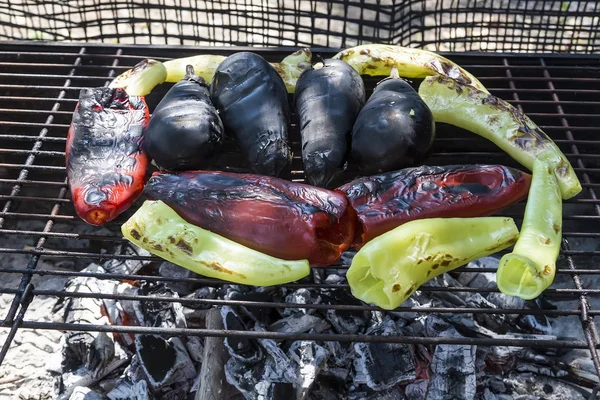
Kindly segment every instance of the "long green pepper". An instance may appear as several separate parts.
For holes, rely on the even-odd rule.
[[[415,220],[404,224],[366,243],[355,256],[346,275],[353,295],[364,302],[374,304],[384,309],[391,310],[399,306],[424,283],[438,275],[452,270],[469,262],[504,249],[515,243],[518,236],[518,230],[512,218],[502,217],[483,217],[481,218],[438,218]]]
[[[512,253],[504,255],[500,261],[497,276],[497,286],[505,294],[529,300],[538,296],[551,285],[554,279],[556,268],[556,261],[559,254],[562,234],[562,200],[555,175],[547,163],[538,159],[534,164],[532,181],[520,235]]]

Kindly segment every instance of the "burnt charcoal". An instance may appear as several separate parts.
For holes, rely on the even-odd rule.
[[[332,378],[324,373],[321,373],[318,377],[307,397],[310,400],[337,400],[345,397],[346,388],[345,390],[345,380],[339,381],[338,379]]]
[[[466,400],[475,399],[476,395],[476,383],[475,368],[476,346],[468,345],[437,345],[432,359],[431,368],[432,375],[430,379],[427,396],[427,400],[448,399],[455,399]],[[455,329],[451,328],[441,334],[444,337],[462,337]]]
[[[465,292],[456,292],[434,291],[429,294],[432,298],[440,301],[443,306],[448,307],[466,307],[466,303],[465,299],[469,293]],[[448,274],[442,274],[430,280],[427,284],[427,286],[434,287],[462,287],[462,285]]]
[[[518,319],[518,326],[526,332],[547,335],[552,335],[553,331],[552,326],[549,319],[544,315],[525,315]]]
[[[489,370],[497,374],[509,372],[514,368],[517,361],[521,356],[521,354],[524,350],[518,347],[504,346],[491,346],[481,351],[481,356],[484,357],[487,367],[488,365]]]
[[[59,379],[59,385],[61,393],[60,399],[68,399],[74,389],[78,386],[90,386],[106,375],[123,366],[127,361],[127,356],[111,332],[83,332],[69,331],[64,334],[61,369],[63,374]],[[98,325],[109,325],[111,321],[104,315],[103,300],[84,297],[79,298],[67,297],[61,305],[64,309],[64,323],[84,323]],[[120,282],[112,280],[102,280],[91,277],[77,277],[67,281],[64,291],[86,294],[101,293],[112,293]],[[105,273],[104,269],[98,265],[92,264],[82,271],[97,273]]]
[[[427,337],[439,337],[443,331],[444,332],[450,328],[451,326],[446,320],[436,315],[430,315],[425,319],[424,328],[424,332]]]
[[[216,288],[207,286],[205,286],[196,290],[192,293],[184,297],[187,299],[210,299],[210,300],[218,298],[218,293]],[[185,308],[200,310],[207,310],[213,307],[212,305],[208,304],[202,304],[186,303]]]
[[[295,384],[297,380],[295,368],[293,364],[284,352],[280,349],[275,341],[268,339],[259,339],[259,343],[264,350],[265,356],[253,362],[232,357],[227,362],[225,366],[225,374],[227,382],[236,387],[248,400],[267,400],[274,399],[277,384]]]
[[[134,303],[137,319],[142,325],[152,327],[175,328],[186,328],[186,322],[181,303],[164,301],[140,301]],[[175,298],[179,297],[176,293],[171,290],[162,282],[143,282],[138,291],[138,295],[160,298],[166,297]]]
[[[321,333],[331,326],[324,320],[315,316],[307,314],[296,313],[288,317],[279,320],[275,322],[268,327],[268,330],[278,332],[289,334],[298,334],[308,332],[312,330],[317,333]]]
[[[68,400],[104,400],[104,396],[94,391],[89,388],[79,386],[74,389]]]
[[[115,259],[117,258],[106,261],[103,265],[103,267],[108,273],[117,274],[121,274],[134,275],[146,265],[150,263],[150,261],[127,258],[123,258]],[[123,245],[119,245],[114,253],[115,255],[138,256],[146,257],[152,255],[147,251],[129,243]]]
[[[359,376],[359,372],[363,375],[367,385],[374,390],[383,390],[398,384],[410,382],[416,380],[416,365],[414,357],[414,350],[412,345],[397,343],[355,343],[354,347],[359,356],[355,362],[355,367]],[[399,333],[392,319],[386,318],[383,322],[368,330],[366,334],[370,336],[397,336]]]
[[[144,374],[145,379],[149,385],[154,390],[160,389],[164,390],[166,386],[177,384],[179,386],[183,386],[188,385],[188,390],[191,385],[190,381],[196,377],[196,370],[182,341],[178,337],[173,337],[166,340],[160,336],[140,334],[136,336],[136,352],[137,360]]]
[[[165,277],[179,279],[200,278],[200,275],[197,274],[190,270],[169,262],[163,262],[160,266],[158,270],[159,275]],[[164,283],[169,289],[177,293],[181,296],[186,296],[193,292],[196,285],[198,284],[186,282],[175,282],[169,281]]]
[[[204,351],[202,355],[203,361],[197,382],[197,387],[195,387],[196,395],[195,400],[213,400],[220,399],[227,400],[242,399],[243,397],[235,387],[227,383],[225,373],[225,365],[230,358],[227,348],[225,347],[223,338],[217,337],[206,337]],[[206,318],[206,329],[220,330],[224,328],[222,318],[218,309],[214,308],[208,311]]]
[[[370,318],[370,314],[365,311],[347,311],[328,309],[326,312],[326,318],[336,332],[342,334],[355,334],[364,329]],[[326,290],[321,296],[322,303],[334,306],[338,304],[353,305],[362,305],[362,303],[351,295],[349,291],[340,289]]]
[[[477,322],[493,330],[498,333],[504,333],[508,331],[510,327],[507,322],[504,314],[484,313],[486,314],[474,314],[473,316]],[[492,310],[497,309],[497,306],[489,301],[477,292],[466,297],[466,307],[490,309]]]
[[[285,302],[295,304],[321,304],[322,300],[320,295],[317,291],[303,288],[292,292],[285,297]],[[283,316],[288,316],[297,313],[315,314],[315,310],[311,309],[291,308],[287,308],[281,312]]]
[[[531,396],[531,398],[550,400],[585,400],[590,396],[587,391],[563,381],[546,377],[541,375],[529,373],[510,373],[503,381],[507,389],[507,394],[510,394],[514,398],[521,399],[525,396]]]
[[[225,298],[228,300],[255,302],[278,302],[283,300],[282,289],[275,287],[260,287],[249,290],[246,286],[243,290],[230,290]],[[279,314],[271,307],[250,307],[246,310],[256,319],[266,324],[269,324],[279,318]]]
[[[422,380],[417,380],[407,385],[405,389],[405,394],[408,399],[413,400],[425,400],[427,395],[428,385],[428,381],[424,379],[420,379]]]
[[[255,340],[241,337],[231,337],[229,336],[224,339],[224,343],[230,354],[233,358],[245,363],[255,363],[263,358],[263,353]],[[232,308],[228,306],[225,306],[220,309],[221,316],[223,321],[223,325],[226,330],[247,331],[246,326],[243,321]]]
[[[108,399],[113,400],[151,400],[146,381],[142,380],[134,382],[129,378],[123,378],[107,395]]]
[[[316,380],[321,370],[324,366],[329,355],[327,350],[313,341],[295,341],[290,347],[288,354],[289,359],[295,363],[297,372],[296,373],[297,378],[295,395],[294,398],[298,400],[302,400],[306,398],[310,389]]]
[[[496,288],[496,274],[489,272],[477,272],[465,272],[459,273],[457,279],[461,284],[463,286],[477,288]],[[480,268],[492,268],[497,269],[499,261],[496,257],[483,257],[467,264],[467,267],[471,269]]]
[[[494,292],[487,294],[486,298],[490,303],[494,304],[497,308],[506,309],[523,309],[525,305],[525,300],[515,296],[509,296],[499,293]],[[521,316],[518,314],[505,314],[504,316],[506,321],[511,323]]]
[[[202,338],[195,336],[187,336],[185,341],[185,345],[187,350],[190,357],[195,363],[200,364],[202,363],[202,358],[204,350],[204,343]]]
[[[347,281],[345,277],[341,274],[333,273],[331,273],[326,276],[324,283],[331,285],[339,285],[347,283]]]
[[[560,361],[563,364],[567,366],[567,369],[574,378],[582,383],[586,383],[590,386],[595,386],[600,382],[588,350],[574,350],[569,351],[566,355],[561,356]]]

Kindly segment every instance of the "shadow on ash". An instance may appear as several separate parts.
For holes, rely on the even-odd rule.
[[[509,400],[513,399],[580,400],[587,399],[598,380],[588,351],[559,348],[480,347],[472,345],[413,345],[390,343],[359,343],[303,341],[239,338],[165,337],[158,335],[131,335],[94,332],[70,332],[63,335],[60,362],[48,368],[48,374],[54,377],[56,397],[63,400],[186,399],[248,399],[252,400],[291,399],[329,400],[340,399],[408,399],[421,400],[458,399]],[[384,336],[524,338],[548,340],[559,338],[582,339],[581,332],[573,329],[574,316],[554,318],[499,314],[444,314],[400,312],[318,310],[263,307],[213,307],[205,303],[119,301],[82,297],[58,302],[55,309],[63,314],[64,322],[134,325],[150,327],[198,328],[282,332],[290,335],[306,333],[358,334]],[[301,288],[297,290],[278,287],[256,288],[235,285],[201,286],[184,282],[135,282],[79,277],[67,282],[65,290],[81,293],[107,293],[172,298],[271,301],[304,304],[362,304],[346,290]],[[533,309],[553,309],[573,306],[572,302],[550,301],[542,297],[534,301],[525,301],[495,293],[417,291],[403,306]],[[91,264],[85,270],[92,272],[142,273],[181,278],[196,277],[193,273],[166,262],[158,265],[129,260],[125,262],[112,260],[102,265]],[[449,287],[496,288],[495,273],[464,272],[442,275],[430,282],[428,286]],[[312,277],[316,283],[345,283],[345,269],[318,269]],[[496,268],[499,259],[487,257],[470,264],[471,268]],[[353,254],[345,254],[345,263],[349,263]]]

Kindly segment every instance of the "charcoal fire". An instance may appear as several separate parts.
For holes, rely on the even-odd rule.
[[[222,338],[174,337],[149,334],[66,333],[61,381],[61,399],[175,399],[195,397],[202,400],[221,395],[229,399],[272,400],[282,398],[298,400],[332,400],[342,398],[358,400],[397,399],[434,400],[439,398],[498,400],[523,399],[527,395],[547,399],[586,399],[598,380],[586,350],[578,350],[441,344],[436,346],[366,342],[323,342],[292,340],[252,339],[236,335]],[[558,318],[530,315],[494,313],[455,313],[389,312],[336,309],[337,305],[362,305],[341,286],[345,283],[344,268],[319,270],[317,281],[334,286],[327,289],[304,287],[292,289],[282,287],[256,288],[238,285],[202,286],[187,272],[178,273],[176,266],[165,262],[153,269],[131,263],[111,261],[102,267],[92,264],[85,271],[102,273],[108,269],[125,275],[147,271],[163,276],[186,278],[177,282],[145,280],[133,282],[80,277],[70,281],[64,290],[88,293],[112,293],[147,296],[156,300],[129,301],[74,298],[65,303],[65,321],[167,328],[203,328],[235,331],[276,332],[290,336],[311,333],[381,336],[400,336],[553,340],[557,338]],[[433,307],[548,310],[557,306],[541,298],[536,301],[525,301],[495,292],[417,290],[401,307]],[[434,287],[495,288],[495,275],[491,273],[464,272],[438,276],[427,284]],[[178,298],[205,300],[284,302],[300,305],[286,308],[230,306],[214,306],[206,302],[179,304]],[[491,256],[470,263],[469,269],[497,267],[498,260]],[[300,308],[303,304],[323,304],[321,309]]]

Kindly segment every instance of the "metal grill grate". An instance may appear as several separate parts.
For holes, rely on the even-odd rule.
[[[227,336],[301,340],[392,342],[430,344],[472,344],[482,346],[561,347],[588,349],[600,376],[598,352],[600,337],[595,319],[600,313],[600,287],[593,287],[600,273],[597,267],[600,257],[600,201],[597,196],[600,185],[600,100],[600,57],[492,54],[446,54],[477,76],[491,92],[520,107],[556,141],[578,172],[584,190],[580,195],[564,203],[564,237],[556,283],[543,294],[547,299],[568,299],[577,301],[578,306],[568,310],[404,307],[396,311],[418,313],[477,314],[486,313],[557,316],[579,316],[586,340],[540,340],[472,337],[462,338],[313,334],[291,335],[274,332],[255,332],[199,329],[186,329],[58,323],[33,320],[27,317],[27,306],[33,298],[41,296],[78,297],[130,300],[157,301],[156,297],[94,293],[79,293],[36,289],[31,282],[33,277],[56,276],[92,276],[102,279],[161,281],[182,281],[219,287],[222,283],[213,279],[201,278],[179,279],[159,276],[104,274],[43,269],[37,267],[41,260],[54,259],[82,260],[88,263],[111,258],[160,260],[155,257],[116,256],[101,250],[124,241],[118,229],[136,207],[101,229],[89,228],[75,216],[66,185],[64,162],[64,149],[67,131],[80,88],[104,85],[113,77],[147,57],[162,60],[205,52],[227,54],[231,49],[211,49],[162,47],[56,44],[0,44],[0,261],[0,273],[20,275],[20,282],[14,286],[0,285],[0,293],[14,295],[10,308],[2,321],[2,327],[10,330],[0,353],[0,362],[4,358],[18,329],[38,329],[148,333],[172,335]],[[434,152],[426,162],[432,165],[458,163],[498,163],[518,167],[516,163],[490,143],[469,133],[440,125]],[[251,301],[161,298],[160,300],[199,305],[324,309],[355,311],[376,309],[365,305],[345,304],[294,304]],[[292,288],[338,289],[349,291],[346,284],[329,284],[314,278],[313,283],[295,283],[282,286]],[[422,291],[491,293],[498,289],[482,288],[426,287]],[[279,60],[294,49],[253,49],[272,61]],[[519,203],[504,212],[521,223],[525,203]],[[28,255],[28,262],[13,268],[8,264],[12,256]],[[147,98],[152,108],[167,88],[158,88]],[[295,124],[292,137],[295,153],[299,154],[298,133]],[[77,240],[83,245],[77,249],[65,249],[67,241]],[[292,170],[301,171],[301,161],[296,156]],[[314,53],[328,56],[332,51],[315,49]],[[367,85],[371,90],[377,79],[367,78]],[[299,172],[289,178],[301,181],[303,175]],[[477,272],[496,272],[488,268]],[[348,265],[335,265],[343,270]]]

